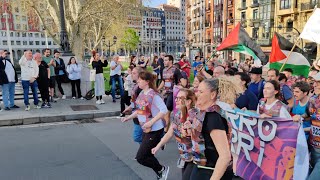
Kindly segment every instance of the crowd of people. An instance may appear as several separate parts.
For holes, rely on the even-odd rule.
[[[319,117],[320,107],[319,103],[320,87],[320,74],[316,69],[311,69],[309,77],[297,77],[293,75],[294,69],[284,69],[282,73],[275,69],[268,69],[264,71],[262,67],[255,66],[250,59],[238,64],[234,60],[230,62],[220,62],[216,57],[204,62],[198,55],[192,65],[183,54],[180,60],[174,64],[174,57],[161,52],[159,57],[155,56],[151,65],[152,73],[145,69],[146,65],[133,57],[129,69],[129,80],[125,80],[125,99],[121,108],[122,123],[133,119],[134,126],[133,133],[133,140],[140,144],[136,157],[137,162],[144,166],[151,168],[155,173],[158,179],[167,179],[169,167],[164,165],[154,156],[171,138],[175,137],[180,155],[177,162],[178,167],[182,169],[182,180],[231,179],[237,175],[233,171],[232,158],[230,150],[230,128],[226,119],[221,113],[221,105],[226,104],[230,107],[253,112],[264,118],[278,117],[292,120],[296,124],[300,123],[303,127],[309,147],[310,159],[310,173],[308,179],[317,179],[320,174],[320,148],[319,133],[320,128]],[[189,79],[193,74],[194,79],[191,85]]]
[[[320,74],[316,69],[311,69],[309,77],[297,77],[293,76],[294,69],[284,69],[283,73],[275,69],[268,69],[265,75],[262,67],[255,66],[250,59],[238,64],[234,60],[229,62],[220,62],[216,56],[206,61],[198,55],[192,65],[184,54],[179,61],[175,62],[173,56],[162,53],[151,61],[143,56],[138,57],[132,56],[124,78],[121,72],[125,70],[119,60],[119,56],[115,55],[110,63],[110,80],[112,88],[112,100],[116,102],[115,94],[116,82],[120,86],[121,102],[121,122],[133,120],[133,140],[140,145],[135,158],[141,165],[151,168],[155,173],[158,179],[167,179],[170,168],[159,162],[155,155],[160,149],[164,149],[165,145],[173,136],[177,140],[179,155],[177,166],[182,169],[182,180],[231,179],[235,176],[232,165],[232,158],[230,150],[230,128],[226,119],[220,113],[222,103],[227,104],[231,107],[255,112],[262,118],[279,117],[288,119],[289,118],[303,126],[310,153],[310,174],[308,179],[317,179],[320,174],[320,125],[319,121],[320,113]],[[48,48],[43,56],[39,53],[25,52],[19,63],[21,67],[21,80],[24,93],[24,102],[27,111],[31,109],[28,95],[30,86],[33,93],[35,108],[42,108],[51,107],[50,103],[55,101],[53,97],[56,83],[63,100],[66,98],[61,83],[71,80],[72,90],[72,98],[82,98],[80,86],[81,72],[81,66],[77,64],[76,59],[72,56],[66,66],[61,58],[59,52],[55,50],[52,58]],[[0,51],[0,85],[2,85],[4,109],[19,108],[14,102],[14,94],[15,84],[18,80],[15,68],[6,57],[6,51]],[[91,62],[94,71],[96,104],[104,104],[102,97],[105,93],[104,69],[109,63],[93,50]],[[38,87],[41,93],[42,103],[40,107],[37,93]],[[151,64],[152,71],[146,69]],[[189,82],[193,75],[193,82]]]

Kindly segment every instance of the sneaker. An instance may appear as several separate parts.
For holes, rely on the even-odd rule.
[[[101,104],[105,104],[104,100],[100,99],[102,100],[100,100]]]
[[[121,113],[120,112],[120,117],[125,117],[125,114]]]
[[[44,101],[41,106],[41,108],[45,108],[46,107],[46,103]]]
[[[84,97],[82,97],[79,99],[84,100]]]
[[[50,97],[50,102],[52,102],[56,103],[57,102],[56,99],[54,99],[51,95]]]
[[[76,97],[72,97],[72,99],[76,99]]]
[[[12,110],[8,107],[5,107],[4,110],[7,111]]]
[[[16,105],[12,105],[14,106],[10,107],[11,109],[13,108],[17,109],[15,108],[20,108],[20,107]]]
[[[102,103],[100,102],[102,101],[98,100],[97,99],[96,104],[100,105]]]
[[[25,111],[29,111],[30,109],[30,105],[27,105],[25,109]]]
[[[169,170],[169,166],[165,167],[164,165],[161,171],[160,171],[157,177],[158,180],[167,180],[168,175],[170,168]]]
[[[66,99],[66,95],[64,95],[63,94],[62,99]]]
[[[52,107],[50,103],[49,102],[46,104],[48,108],[51,108]]]
[[[113,99],[113,103],[116,103],[116,101],[117,100]]]
[[[41,109],[41,106],[37,105],[36,104],[34,108],[37,109]]]

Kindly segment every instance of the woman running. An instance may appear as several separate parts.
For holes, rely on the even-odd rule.
[[[129,120],[137,117],[141,126],[143,130],[142,141],[136,156],[137,161],[142,165],[150,168],[154,170],[157,175],[157,179],[162,180],[166,180],[169,172],[169,166],[166,167],[160,164],[151,151],[160,141],[163,135],[164,129],[164,123],[162,119],[167,112],[168,111],[165,104],[159,95],[156,90],[155,84],[155,80],[153,74],[149,72],[142,72],[139,74],[138,85],[142,90],[137,98],[135,102],[136,111],[129,116],[122,119],[122,122],[125,122]]]
[[[219,114],[220,110],[218,99],[223,102],[230,104],[234,103],[237,95],[243,92],[240,84],[235,82],[234,78],[226,77],[222,77],[217,79],[207,79],[200,83],[198,90],[197,101],[197,106],[201,111],[192,123],[192,131],[191,135],[192,141],[192,148],[194,156],[194,161],[195,165],[191,174],[190,180],[207,180],[212,179],[216,180],[220,179],[227,180],[231,180],[233,176],[230,147],[229,144],[231,136],[231,129],[226,119]]]
[[[180,89],[179,93],[175,99],[176,102],[177,112],[172,115],[173,120],[168,131],[156,147],[152,149],[152,153],[154,154],[163,146],[174,136],[178,145],[178,149],[180,154],[180,158],[178,162],[179,167],[182,168],[182,180],[189,180],[194,165],[192,161],[192,153],[191,130],[192,121],[198,112],[198,110],[194,107],[196,99],[194,94],[191,90],[185,89]]]

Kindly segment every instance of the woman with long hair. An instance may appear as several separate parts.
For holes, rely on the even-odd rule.
[[[216,79],[207,79],[201,82],[198,88],[197,101],[197,106],[201,111],[192,123],[192,129],[191,136],[192,140],[193,160],[196,165],[191,173],[190,180],[203,180],[216,179],[231,180],[233,176],[230,147],[231,129],[226,119],[219,114],[220,112],[219,101],[221,101],[229,104],[233,104],[238,94],[242,93],[243,91],[239,84],[235,82],[234,78],[230,77],[221,77]]]
[[[102,100],[102,95],[106,94],[105,93],[105,86],[103,72],[103,67],[107,67],[108,63],[107,60],[100,60],[100,56],[96,51],[92,51],[92,55],[93,59],[92,64],[93,69],[97,70],[96,71],[95,80],[95,92],[96,100],[97,98],[96,104],[102,104],[106,103]]]
[[[201,75],[197,75],[194,79],[193,84],[193,90],[196,95],[197,95],[199,85],[205,78],[205,77]]]
[[[154,155],[151,151],[160,141],[163,135],[164,130],[164,126],[163,117],[168,111],[164,102],[156,90],[154,78],[151,72],[142,72],[139,74],[138,85],[142,90],[136,100],[135,105],[136,111],[129,116],[122,119],[122,122],[125,122],[136,117],[137,117],[141,126],[143,130],[142,141],[136,156],[137,161],[142,165],[153,169],[156,174],[158,179],[167,179],[169,168],[164,166],[160,164]]]
[[[286,105],[282,102],[279,100],[280,94],[280,85],[277,81],[273,80],[270,81],[266,82],[266,83],[263,90],[264,99],[263,97],[259,102],[257,110],[257,113],[260,114],[261,118],[279,117],[284,118],[291,118],[291,116]]]
[[[132,55],[130,58],[130,62],[129,66],[137,67],[136,66],[136,61],[137,59],[135,55]]]
[[[152,153],[154,154],[170,140],[174,136],[177,143],[180,156],[178,163],[182,169],[182,180],[189,180],[193,168],[194,162],[193,164],[191,133],[192,121],[198,112],[198,111],[195,107],[196,98],[192,90],[186,89],[181,89],[175,99],[177,111],[173,114],[171,116],[173,119],[171,123],[168,131],[155,148],[152,149]]]
[[[158,56],[154,56],[153,60],[151,65],[153,69],[153,74],[155,74],[157,76],[156,81],[156,86],[158,87],[160,83],[161,79],[159,75],[160,74],[160,70],[161,66],[159,62],[158,64]]]
[[[81,99],[83,99],[81,92],[81,86],[80,88],[81,80],[81,65],[79,65],[76,61],[75,57],[71,57],[69,60],[67,67],[67,72],[69,73],[68,78],[70,79],[72,88],[72,98],[75,99],[76,97],[76,89],[77,87],[77,92],[78,96],[77,97]]]

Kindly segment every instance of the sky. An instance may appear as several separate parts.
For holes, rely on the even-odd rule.
[[[161,4],[163,4],[167,3],[167,0],[144,0],[144,4],[145,6],[156,7]]]

